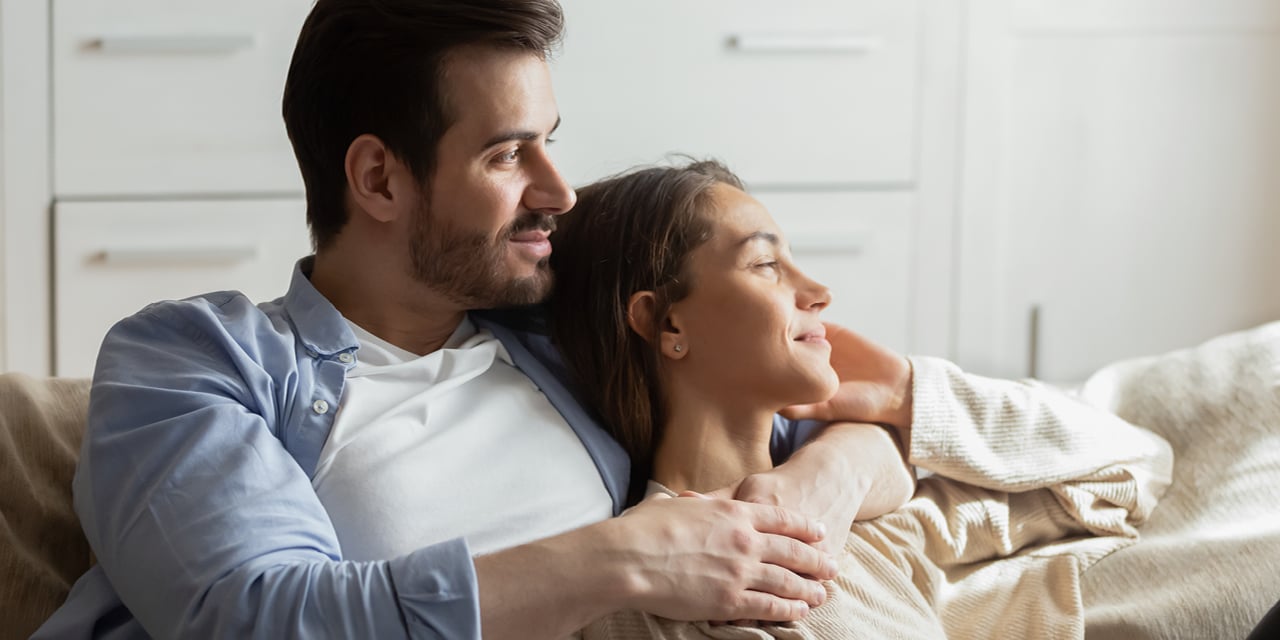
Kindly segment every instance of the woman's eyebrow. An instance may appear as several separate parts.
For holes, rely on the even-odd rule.
[[[739,241],[738,246],[742,246],[754,241],[763,240],[768,242],[775,247],[781,247],[781,242],[779,236],[774,233],[766,231],[755,231]]]

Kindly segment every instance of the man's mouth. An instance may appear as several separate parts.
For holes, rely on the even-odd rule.
[[[524,243],[530,243],[547,242],[551,231],[535,229],[519,232],[514,234],[508,239],[513,242]]]

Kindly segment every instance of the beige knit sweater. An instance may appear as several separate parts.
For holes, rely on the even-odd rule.
[[[1035,383],[999,381],[966,374],[947,361],[913,357],[915,373],[911,463],[934,474],[922,480],[915,497],[901,510],[852,527],[838,578],[827,585],[829,599],[799,623],[748,628],[673,621],[629,610],[598,620],[574,637],[583,639],[818,639],[879,638],[1026,639],[1083,638],[1084,629],[1080,579],[1082,571],[1102,557],[1132,542],[1170,480],[1173,454],[1162,438]]]

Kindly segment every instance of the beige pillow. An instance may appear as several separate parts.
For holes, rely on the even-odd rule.
[[[87,414],[89,381],[77,379],[39,379],[13,373],[0,375],[0,621],[0,638],[28,638],[65,599],[72,585],[92,564],[90,550],[72,506],[71,485]]]

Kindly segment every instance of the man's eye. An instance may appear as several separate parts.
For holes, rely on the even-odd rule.
[[[776,261],[767,261],[761,262],[755,265],[756,268],[776,269],[779,267],[779,263]]]
[[[507,163],[516,161],[519,154],[518,150],[512,150],[499,155],[496,159],[501,162]]]

